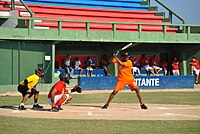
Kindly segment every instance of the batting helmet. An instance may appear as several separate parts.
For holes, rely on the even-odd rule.
[[[68,84],[70,83],[70,79],[69,75],[64,74],[66,73],[61,73],[59,76],[60,80],[63,81]]]
[[[120,55],[125,59],[128,57],[129,57],[129,56],[128,52],[125,52]]]

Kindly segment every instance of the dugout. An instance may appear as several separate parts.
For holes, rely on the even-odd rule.
[[[83,56],[92,55],[97,57],[97,66],[99,66],[99,62],[102,55],[105,54],[110,57],[113,51],[127,44],[123,42],[87,42],[78,41],[76,42],[68,41],[56,43],[51,41],[19,41],[15,40],[9,41],[2,40],[0,43],[0,69],[2,70],[0,84],[3,85],[13,85],[17,84],[26,77],[31,74],[34,73],[34,69],[38,67],[42,67],[47,70],[45,78],[41,83],[51,83],[56,81],[57,79],[54,74],[55,64],[55,55],[62,54],[64,55],[68,53],[75,56]],[[200,61],[200,44],[182,44],[174,43],[176,44],[168,43],[170,44],[150,43],[141,43],[131,48],[126,50],[132,55],[140,55],[144,54],[149,55],[159,55],[159,60],[166,57],[170,63],[171,59],[175,56],[180,60],[180,69],[181,75],[190,75],[190,71],[189,62],[194,55]],[[112,63],[109,67],[109,73],[115,76],[115,67]]]
[[[1,78],[0,85],[13,85],[17,84],[26,77],[31,74],[34,73],[34,69],[38,67],[42,67],[47,70],[45,78],[41,83],[51,83],[57,80],[54,74],[55,64],[55,55],[60,54],[65,54],[69,53],[74,56],[79,55],[92,55],[97,57],[97,66],[99,66],[99,62],[102,55],[105,54],[109,57],[114,50],[118,49],[127,44],[123,42],[89,42],[75,41],[77,42],[68,41],[56,43],[52,41],[19,41],[15,40],[9,41],[2,40],[0,43],[0,69],[2,70],[1,74]],[[141,55],[145,53],[147,55],[158,55],[160,59],[166,56],[170,64],[171,59],[175,56],[180,60],[180,69],[181,75],[190,75],[190,71],[189,62],[194,55],[199,61],[200,53],[200,48],[199,44],[180,44],[176,43],[172,44],[172,43],[167,44],[161,43],[141,43],[127,50],[131,55]],[[114,76],[116,72],[115,67],[112,63],[109,67],[109,72]]]
[[[177,57],[180,62],[180,71],[181,75],[189,75],[190,73],[190,68],[189,63],[192,57],[195,56],[198,60],[200,56],[200,49],[199,44],[189,44],[169,43],[170,44],[162,43],[137,43],[139,44],[126,50],[131,55],[137,56],[141,56],[143,54],[149,55],[150,59],[152,55],[157,55],[158,57],[159,63],[162,59],[166,58],[169,64],[169,70],[171,70],[170,65],[171,62],[174,57]],[[55,54],[58,55],[65,55],[68,53],[75,56],[80,56],[80,55],[84,56],[88,55],[92,55],[97,57],[97,66],[99,66],[99,62],[102,55],[106,54],[109,58],[113,52],[127,44],[128,43],[120,42],[62,42],[55,45]],[[116,74],[115,73],[114,66],[111,65],[109,70],[112,75]]]

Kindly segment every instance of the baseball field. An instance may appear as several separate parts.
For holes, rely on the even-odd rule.
[[[9,134],[13,133],[17,134],[26,133],[33,134],[39,133],[43,134],[52,133],[66,133],[75,134],[79,133],[84,134],[97,134],[95,133],[104,134],[112,134],[155,133],[162,133],[167,134],[171,133],[182,134],[194,133],[195,134],[200,133],[200,89],[190,90],[164,90],[146,91],[142,90],[141,93],[143,97],[143,100],[148,107],[148,110],[144,110],[140,109],[136,94],[129,91],[130,90],[125,90],[116,95],[108,109],[100,109],[107,100],[111,92],[112,91],[84,91],[80,94],[74,92],[72,101],[69,103],[62,106],[64,110],[57,112],[49,112],[50,107],[47,103],[47,93],[43,92],[40,94],[39,103],[44,106],[44,110],[32,110],[33,98],[29,99],[26,103],[27,110],[23,111],[18,110],[18,106],[21,100],[21,97],[19,93],[5,92],[7,93],[0,93],[0,134]]]

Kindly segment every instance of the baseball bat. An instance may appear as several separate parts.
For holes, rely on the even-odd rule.
[[[133,44],[134,43],[130,43],[126,45],[120,49],[116,52],[116,55],[118,55],[120,51],[122,51],[132,46],[134,46],[139,45],[137,43]]]

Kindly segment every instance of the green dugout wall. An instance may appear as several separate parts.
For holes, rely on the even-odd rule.
[[[49,60],[45,60],[45,56],[50,56],[48,57],[52,58],[52,46],[50,43],[46,43],[31,41],[1,41],[0,44],[0,68],[1,72],[0,85],[13,85],[17,84],[25,78],[30,75],[33,74],[35,69],[39,67],[47,68],[48,64],[51,63]],[[51,77],[52,65],[51,67],[50,65],[45,78],[42,82],[49,83],[51,83],[52,75]]]

